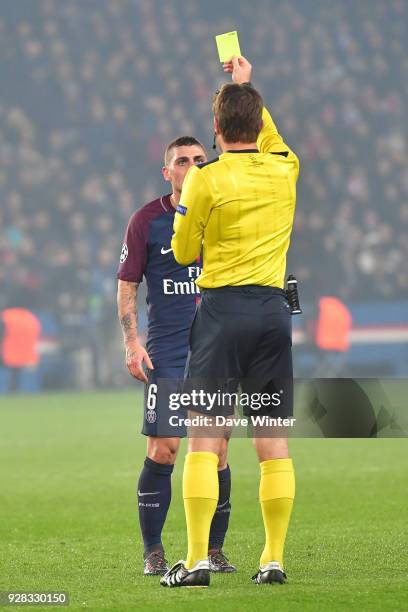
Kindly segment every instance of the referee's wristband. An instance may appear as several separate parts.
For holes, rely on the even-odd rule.
[[[241,83],[241,85],[246,85],[252,87],[253,87],[253,86],[252,82],[243,82],[245,83]]]

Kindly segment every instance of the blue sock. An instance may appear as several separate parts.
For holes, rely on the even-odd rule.
[[[231,507],[230,501],[231,483],[231,473],[228,465],[224,470],[218,471],[219,489],[219,498],[216,510],[211,524],[209,540],[209,549],[221,549],[223,545],[225,536],[228,529]]]
[[[174,466],[165,464],[160,464],[146,457],[142,471],[139,478],[137,495],[138,496],[139,521],[144,544],[144,550],[145,556],[154,550],[163,549],[161,538],[162,531],[166,518],[171,499],[171,476]]]

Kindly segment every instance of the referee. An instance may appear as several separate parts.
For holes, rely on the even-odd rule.
[[[215,135],[222,154],[215,160],[191,168],[185,179],[179,204],[176,210],[172,246],[176,260],[181,264],[193,261],[204,248],[203,271],[196,281],[203,295],[190,331],[190,352],[185,390],[198,389],[214,394],[218,389],[230,390],[237,381],[248,394],[268,393],[279,401],[260,410],[247,409],[248,416],[265,414],[275,418],[292,416],[293,381],[291,344],[291,319],[290,308],[283,289],[287,254],[294,218],[299,163],[297,157],[282,140],[258,92],[250,85],[252,68],[247,59],[235,57],[224,65],[224,71],[232,74],[233,83],[225,84],[215,97],[213,105]],[[209,574],[207,553],[209,528],[218,500],[217,466],[219,449],[224,434],[213,418],[207,430],[195,431],[190,438],[183,474],[183,492],[188,538],[187,560],[176,563],[161,580],[162,586],[209,586]],[[282,583],[286,581],[283,565],[283,550],[295,492],[293,465],[288,453],[287,434],[282,430],[254,431],[254,442],[260,464],[261,474],[259,496],[265,530],[265,546],[260,559],[260,569],[253,578],[254,583]],[[193,413],[230,415],[235,407],[217,405],[215,413],[213,406],[194,404]]]

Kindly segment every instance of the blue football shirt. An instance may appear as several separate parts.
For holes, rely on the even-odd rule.
[[[199,290],[194,281],[201,272],[200,260],[185,266],[178,264],[173,255],[171,244],[175,211],[170,201],[170,195],[166,195],[147,204],[134,213],[127,226],[117,276],[119,280],[141,283],[144,277],[147,283],[148,324],[147,343],[146,348],[155,367],[184,367],[187,356],[189,332],[199,297]]]

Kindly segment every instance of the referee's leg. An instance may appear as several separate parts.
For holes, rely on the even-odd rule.
[[[295,494],[295,478],[292,460],[289,455],[287,433],[282,427],[267,427],[254,431],[254,443],[259,459],[261,475],[260,479],[259,496],[265,531],[265,544],[260,560],[260,568],[270,567],[270,563],[277,563],[283,568],[284,547]],[[281,397],[280,406],[267,410],[268,416],[285,418],[293,416],[293,383],[291,325],[291,318],[285,303],[285,299],[278,295],[263,304],[266,313],[264,334],[249,368],[250,377],[258,378],[261,388],[279,390]]]
[[[206,416],[208,425],[200,425],[196,428],[189,428],[188,452],[186,456],[183,475],[183,493],[188,539],[187,569],[193,568],[197,562],[207,559],[209,544],[215,544],[209,540],[210,531],[220,494],[220,484],[219,473],[225,465],[226,448],[229,435],[227,430],[215,425],[214,421],[205,408],[198,406],[188,413],[192,418],[200,413]],[[191,330],[190,339],[191,352],[187,370],[187,378],[183,392],[202,391],[214,394],[218,388],[218,382],[228,378],[226,344],[220,332],[221,323],[214,314],[208,295],[204,293]]]
[[[193,431],[188,443],[188,452],[185,459],[183,475],[183,495],[186,519],[188,542],[188,549],[185,567],[190,570],[198,562],[208,558],[210,531],[219,499],[219,467],[226,469],[226,464],[220,466],[220,460],[226,461],[227,436],[221,437],[218,430],[212,423],[213,418],[209,417],[209,425],[205,428],[201,427],[196,438]],[[194,417],[197,413],[189,412],[189,416]]]
[[[261,568],[272,562],[277,562],[283,569],[283,561],[284,547],[295,494],[295,480],[292,460],[289,456],[287,438],[253,438],[256,448],[260,465],[261,474],[259,492],[259,496],[265,531],[265,545],[260,560]]]

